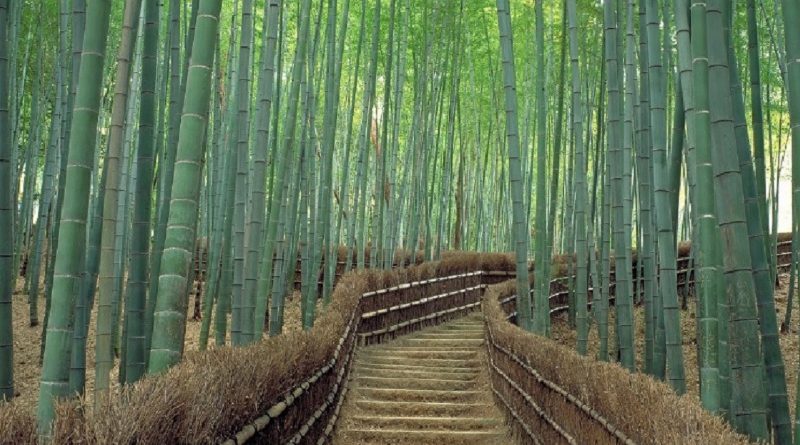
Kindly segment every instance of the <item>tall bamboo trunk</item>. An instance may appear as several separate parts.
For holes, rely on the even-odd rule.
[[[126,358],[126,382],[135,382],[143,376],[146,370],[146,360],[144,322],[145,304],[147,297],[148,273],[151,224],[151,202],[154,171],[154,156],[156,105],[156,75],[158,58],[159,14],[158,3],[154,0],[145,0],[145,16],[142,61],[142,74],[137,167],[131,245],[130,271],[128,277],[127,295],[125,300]]]
[[[724,17],[721,0],[712,0],[708,2],[707,13],[709,72],[709,95],[712,145],[712,160],[715,176],[714,180],[719,228],[722,240],[723,274],[725,286],[725,296],[730,306],[729,331],[731,374],[731,419],[735,427],[752,438],[766,440],[769,436],[767,425],[767,393],[764,380],[765,371],[763,363],[750,247],[747,241],[748,237],[742,180],[735,144],[727,50],[724,35]]]
[[[83,267],[91,174],[97,133],[97,124],[101,99],[103,70],[111,4],[108,0],[89,3],[87,11],[87,25],[84,37],[80,71],[75,98],[75,108],[72,117],[61,221],[57,252],[55,259],[52,296],[44,351],[37,417],[39,434],[46,438],[50,435],[56,399],[68,396],[70,349],[73,327],[74,307]]]
[[[97,333],[95,363],[95,401],[97,405],[107,398],[109,389],[109,377],[113,365],[112,326],[114,322],[112,314],[112,296],[118,274],[115,273],[115,256],[119,253],[116,248],[117,233],[118,203],[120,197],[122,170],[120,159],[123,149],[126,112],[128,108],[128,96],[130,80],[130,69],[134,53],[137,25],[140,8],[140,0],[126,0],[125,5],[122,39],[117,56],[117,68],[109,143],[106,166],[108,170],[103,201],[103,218],[98,283]]]
[[[14,210],[12,191],[12,173],[14,160],[12,156],[9,110],[9,72],[8,49],[9,43],[7,38],[9,21],[8,12],[8,0],[1,0],[0,5],[0,226],[5,227],[0,233],[0,399],[10,400],[14,395],[14,378],[12,304],[12,295],[16,278],[13,262],[14,231],[9,229],[13,227]]]
[[[506,132],[509,154],[509,178],[511,191],[513,218],[513,237],[515,249],[517,294],[517,324],[524,329],[532,331],[531,306],[529,288],[527,258],[528,253],[529,237],[527,230],[523,196],[522,172],[519,154],[519,137],[517,115],[516,83],[510,10],[508,0],[497,0],[497,10],[503,71],[504,93],[506,116]]]
[[[184,104],[180,127],[171,197],[174,205],[170,207],[155,304],[153,331],[148,370],[150,374],[163,372],[180,360],[183,350],[182,342],[186,316],[186,300],[189,290],[189,277],[195,243],[199,190],[205,147],[204,139],[210,100],[212,72],[221,4],[221,0],[199,0],[196,34],[192,44],[192,56],[186,82],[187,95]]]
[[[678,394],[684,393],[686,388],[683,360],[680,319],[680,310],[677,293],[676,258],[669,191],[668,174],[668,166],[666,162],[666,96],[664,90],[664,72],[659,34],[659,13],[656,0],[647,0],[647,19],[650,99],[650,109],[654,181],[658,243],[658,254],[660,274],[659,280],[664,322],[666,349],[667,378],[670,384]]]

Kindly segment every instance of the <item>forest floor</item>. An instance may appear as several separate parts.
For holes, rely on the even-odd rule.
[[[15,384],[17,395],[11,402],[33,413],[36,408],[41,367],[39,360],[41,345],[42,323],[44,319],[45,303],[43,297],[38,304],[40,325],[35,327],[29,327],[29,308],[26,295],[23,290],[24,279],[18,279],[13,301]],[[699,398],[699,383],[697,365],[695,301],[690,295],[687,309],[681,312],[681,320],[684,360],[686,373],[687,393],[694,398]],[[800,365],[800,336],[797,331],[800,326],[800,309],[794,309],[789,332],[781,334],[780,341],[785,366],[790,409],[793,417],[795,409],[796,393],[795,389]],[[86,365],[86,395],[93,394],[94,383],[96,310],[93,311],[88,335]],[[564,312],[553,319],[552,337],[555,341],[573,348],[576,341],[576,331],[570,328]],[[295,291],[286,303],[284,333],[301,330],[299,291]],[[637,368],[642,370],[644,354],[644,309],[638,305],[635,309],[636,347]],[[780,285],[775,292],[776,311],[779,325],[784,319],[787,307],[788,275],[779,276]],[[199,337],[201,322],[190,317],[186,327],[185,354],[199,350]],[[615,332],[615,312],[613,306],[609,312],[609,357],[613,359],[618,355],[614,344]],[[589,357],[597,357],[599,345],[596,327],[592,325],[589,336]],[[111,375],[112,390],[119,390],[117,359]],[[212,337],[209,342],[209,348],[216,347]],[[321,303],[317,310],[321,311]]]
[[[699,381],[697,363],[696,322],[696,309],[694,295],[689,295],[687,309],[681,311],[681,322],[685,375],[688,395],[699,400]],[[780,334],[780,344],[786,373],[790,412],[794,418],[798,369],[800,365],[800,338],[798,331],[800,320],[800,311],[796,306],[792,312],[790,331]],[[562,313],[552,320],[552,338],[561,344],[574,348],[577,340],[577,332],[568,326],[566,313]],[[635,319],[635,334],[637,369],[642,370],[644,365],[644,306],[636,306],[634,313]],[[788,284],[789,278],[787,273],[779,276],[780,285],[775,291],[775,303],[778,326],[783,322],[787,307]],[[615,311],[613,305],[609,311],[609,359],[616,360],[617,350],[615,343]],[[598,357],[599,339],[595,324],[590,327],[588,350],[588,357]]]
[[[44,298],[40,298],[38,305],[39,326],[31,327],[27,294],[24,291],[24,278],[18,278],[13,298],[14,368],[15,390],[17,394],[11,402],[33,413],[36,409],[41,371],[40,357],[42,332],[45,308]],[[86,371],[86,396],[93,395],[94,388],[96,311],[92,311],[87,342]],[[286,302],[284,318],[284,333],[301,330],[300,303],[299,292],[295,291]],[[201,321],[191,319],[192,307],[187,322],[184,353],[190,353],[199,350],[199,342]],[[111,381],[112,391],[117,391],[120,386],[118,382],[119,360],[115,360],[115,365],[112,370]],[[215,348],[213,336],[213,321],[212,319],[209,348]],[[190,299],[190,304],[194,304],[194,295]],[[317,309],[318,313],[322,309],[321,302]]]

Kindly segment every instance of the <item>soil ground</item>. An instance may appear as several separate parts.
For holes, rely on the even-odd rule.
[[[29,326],[29,308],[27,294],[24,293],[24,278],[18,278],[13,299],[14,367],[15,388],[17,395],[11,402],[34,413],[36,408],[41,368],[39,359],[41,347],[41,337],[46,303],[42,297],[38,303],[39,325],[34,327]],[[87,343],[86,372],[86,395],[91,396],[94,390],[95,342],[96,311],[92,311]],[[301,329],[300,306],[299,292],[295,292],[287,299],[284,317],[284,333]],[[185,353],[199,350],[199,339],[201,320],[192,320],[190,316],[186,329],[185,344]],[[119,360],[116,360],[111,377],[112,390],[118,390],[119,386],[118,380]],[[213,336],[213,318],[212,321],[209,348],[215,347]],[[190,299],[190,304],[194,303],[193,295]]]
[[[697,363],[696,324],[696,309],[694,295],[689,295],[687,309],[681,311],[681,322],[684,362],[686,375],[687,393],[699,400],[699,381]],[[797,295],[795,295],[795,302],[790,325],[790,331],[780,334],[780,342],[787,380],[787,389],[789,400],[789,408],[794,419],[797,377],[800,364],[800,337],[797,332],[800,321],[800,309],[796,308]],[[566,313],[562,313],[552,320],[552,339],[574,349],[577,339],[576,331],[568,326]],[[643,369],[644,349],[644,308],[638,305],[634,311],[636,335],[635,333],[637,369]],[[789,279],[788,274],[784,274],[779,277],[779,285],[775,291],[776,314],[779,326],[783,322],[787,308],[788,283]],[[615,345],[615,313],[613,305],[609,311],[609,360],[615,360],[617,356],[617,349]],[[598,357],[599,341],[596,325],[592,324],[590,328],[588,350],[588,357]]]

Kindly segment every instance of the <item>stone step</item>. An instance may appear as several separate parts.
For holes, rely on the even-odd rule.
[[[448,417],[477,415],[488,410],[494,408],[488,403],[435,402],[411,402],[389,401],[361,400],[357,400],[354,405],[361,411],[375,415],[418,416],[437,416]]]
[[[471,323],[469,324],[446,324],[433,329],[428,330],[424,330],[424,332],[477,332],[484,333],[484,327],[483,323]]]
[[[388,346],[374,349],[377,351],[396,351],[400,352],[405,351],[443,351],[447,352],[451,351],[474,352],[484,350],[479,346],[433,346],[407,345],[397,344],[399,345]],[[368,351],[370,350],[365,348],[361,351]]]
[[[408,338],[402,339],[400,344],[407,346],[413,345],[431,347],[458,346],[464,347],[469,346],[478,347],[484,344],[484,339],[482,338],[416,338]]]
[[[388,355],[378,355],[361,355],[357,358],[359,363],[367,364],[398,365],[403,366],[407,364],[413,367],[417,367],[438,368],[442,367],[449,368],[479,368],[481,364],[477,358],[471,359],[441,359],[427,358],[423,360],[411,359],[403,357],[399,357]]]
[[[349,444],[375,445],[379,444],[406,445],[505,445],[511,442],[507,436],[498,431],[459,431],[437,430],[424,431],[408,430],[392,430],[352,429],[343,431],[341,440],[335,443],[344,445]]]
[[[425,348],[409,348],[400,350],[381,350],[363,351],[359,354],[368,357],[384,357],[391,358],[393,357],[425,360],[430,359],[446,359],[467,360],[477,358],[478,350],[450,350],[434,349],[430,350]]]
[[[363,376],[414,379],[420,378],[425,379],[465,380],[472,381],[479,375],[479,370],[456,371],[454,372],[445,368],[439,370],[421,369],[407,369],[400,367],[376,368],[364,366],[359,366],[353,375]]]
[[[502,419],[491,417],[472,417],[468,416],[450,417],[428,416],[388,416],[366,415],[352,416],[352,427],[358,429],[364,428],[379,429],[426,430],[481,431],[493,430],[502,424]]]
[[[474,380],[464,380],[425,378],[413,378],[381,377],[358,375],[355,379],[357,385],[365,387],[371,387],[391,389],[403,389],[436,390],[444,391],[451,390],[467,390],[475,386]]]
[[[398,370],[415,371],[438,372],[465,373],[474,373],[480,371],[480,367],[471,365],[465,366],[452,366],[448,365],[444,366],[427,365],[416,362],[412,365],[408,365],[402,362],[381,360],[383,359],[380,357],[365,358],[357,357],[355,361],[355,366],[359,369],[366,367],[372,369],[381,369]]]
[[[460,339],[464,338],[472,340],[479,339],[483,339],[483,331],[441,331],[439,332],[426,332],[422,334],[410,335],[407,339],[418,338],[428,338],[437,340],[451,338]]]
[[[399,389],[375,387],[363,386],[357,386],[352,390],[356,399],[363,399],[381,401],[429,402],[458,402],[475,403],[488,396],[485,391],[471,390],[439,390]]]
[[[358,348],[350,377],[350,387],[332,444],[339,445],[504,445],[514,442],[508,434],[503,415],[495,405],[486,374],[485,352],[485,334],[482,314],[477,313],[461,319],[406,335],[382,344]]]
[[[463,319],[440,325],[439,327],[483,327],[484,323],[481,318],[474,318],[472,319]]]

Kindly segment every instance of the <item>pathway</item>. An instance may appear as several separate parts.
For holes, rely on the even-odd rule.
[[[350,380],[350,389],[346,397],[333,442],[337,445],[370,444],[440,444],[511,444],[502,414],[494,404],[486,367],[483,323],[481,314],[477,313],[379,345],[360,348],[357,352]]]

